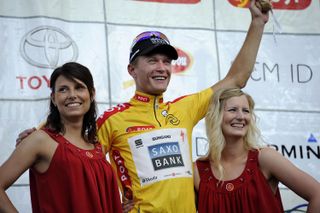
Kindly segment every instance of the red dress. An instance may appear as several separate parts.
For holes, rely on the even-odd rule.
[[[39,173],[34,169],[30,169],[29,173],[30,179],[30,184],[32,207],[34,213],[113,213],[122,212],[120,200],[119,191],[114,173],[112,167],[107,161],[101,149],[101,145],[97,144],[93,150],[84,150],[77,147],[66,140],[62,135],[50,132],[48,129],[42,129],[58,143],[57,148],[53,156],[49,167],[47,171],[43,173]]]
[[[214,176],[211,170],[209,161],[203,161],[197,160],[197,165],[200,177],[200,181],[198,195],[198,213],[211,213],[215,212],[224,213],[257,213],[255,212],[264,213],[282,213],[284,212],[278,187],[275,195],[274,193],[273,193],[266,179],[259,168],[258,161],[258,150],[252,150],[248,152],[248,157],[245,169],[239,177],[233,180],[225,181],[217,187],[218,180]]]

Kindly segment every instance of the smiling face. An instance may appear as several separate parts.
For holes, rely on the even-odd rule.
[[[251,119],[251,112],[249,107],[249,103],[247,98],[244,94],[240,96],[232,97],[226,100],[225,103],[223,110],[222,130],[224,135],[226,139],[229,138],[240,138],[244,137],[247,133]]]
[[[139,56],[134,63],[128,65],[128,71],[130,75],[134,78],[136,85],[136,90],[145,93],[152,95],[160,95],[165,92],[169,84],[172,71],[171,59],[167,56],[163,54],[155,54],[148,56]]]
[[[89,111],[91,101],[90,98],[90,94],[88,89],[86,85],[81,81],[77,79],[70,80],[62,75],[60,75],[57,79],[55,83],[55,90],[51,95],[51,99],[53,103],[58,109],[59,113],[60,113],[61,121],[72,119],[83,119],[84,115]]]

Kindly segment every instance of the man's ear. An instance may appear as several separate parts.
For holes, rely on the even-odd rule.
[[[127,68],[128,72],[132,77],[133,78],[135,79],[136,78],[136,74],[134,65],[130,64],[128,64]]]

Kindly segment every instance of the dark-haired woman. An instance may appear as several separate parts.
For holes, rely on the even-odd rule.
[[[57,212],[61,213],[80,212],[110,213],[117,212],[122,212],[119,193],[114,173],[103,152],[96,138],[96,112],[95,91],[91,73],[85,66],[71,61],[54,70],[50,79],[51,95],[49,115],[43,128],[34,132],[17,147],[9,158],[0,168],[0,212],[18,212],[5,192],[25,171],[29,169],[32,206],[33,212]]]

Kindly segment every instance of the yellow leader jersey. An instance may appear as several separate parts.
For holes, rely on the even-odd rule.
[[[198,93],[181,97],[171,102],[164,103],[162,96],[154,96],[145,94],[140,92],[136,92],[135,96],[127,103],[120,104],[104,112],[104,114],[98,118],[98,138],[109,154],[112,166],[117,171],[118,181],[123,194],[128,199],[134,199],[136,204],[132,212],[138,212],[142,213],[147,212],[168,212],[173,213],[196,212],[193,182],[192,149],[192,131],[194,126],[205,116],[213,89],[209,88]]]

